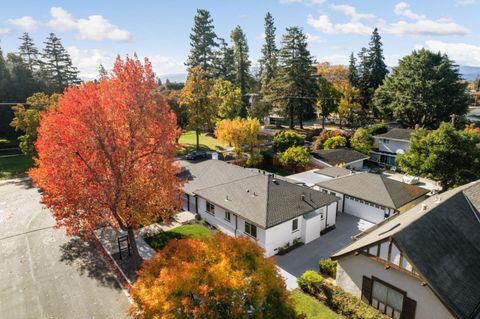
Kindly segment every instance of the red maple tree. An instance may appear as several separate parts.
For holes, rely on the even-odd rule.
[[[143,65],[136,56],[123,60],[118,56],[111,74],[103,78],[99,83],[89,82],[66,90],[56,109],[49,110],[42,118],[38,131],[36,167],[29,172],[35,184],[43,190],[43,203],[51,209],[59,227],[64,226],[69,234],[89,233],[104,222],[128,232],[134,261],[139,264],[140,258],[134,238],[134,229],[159,217],[167,221],[180,207],[181,182],[175,177],[180,169],[174,160],[177,139],[180,133],[176,125],[176,118],[163,98],[157,93],[158,86],[150,63],[146,59]]]

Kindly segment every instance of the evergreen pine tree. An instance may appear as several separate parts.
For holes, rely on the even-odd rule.
[[[369,82],[369,86],[371,91],[371,95],[373,95],[374,91],[380,86],[388,73],[387,67],[384,61],[383,51],[381,38],[376,27],[372,34],[371,40],[369,44],[369,48],[368,51],[370,72],[369,73],[370,77]]]
[[[242,118],[247,116],[247,106],[249,98],[247,94],[250,87],[250,82],[251,78],[250,73],[250,69],[251,61],[250,63],[248,52],[249,50],[245,34],[244,34],[242,29],[238,25],[231,33],[231,38],[233,43],[235,75],[235,82],[236,86],[240,88],[242,96],[242,106],[240,114]]]
[[[349,66],[348,71],[348,78],[350,85],[352,85],[354,87],[358,87],[358,81],[359,81],[358,77],[357,62],[353,52],[352,52],[350,56]]]
[[[217,45],[216,40],[216,35],[214,31],[213,20],[210,15],[209,11],[202,9],[198,9],[197,14],[194,19],[194,26],[190,35],[190,43],[191,47],[190,54],[186,63],[186,65],[190,68],[197,66],[208,72],[212,71],[213,65],[215,61],[215,54],[214,49]]]
[[[23,60],[21,56],[11,53],[7,55],[6,63],[10,74],[10,85],[11,91],[10,96],[13,102],[25,102],[27,98],[37,92],[45,90],[45,87],[41,81],[37,79],[27,63]]]
[[[282,46],[278,54],[278,68],[272,84],[272,92],[268,95],[267,100],[274,104],[278,110],[289,118],[289,124],[290,128],[294,128],[294,119],[298,118],[301,127],[303,127],[303,120],[312,117],[314,113],[314,105],[316,101],[318,93],[318,88],[315,77],[315,72],[314,61],[307,47],[307,37],[299,27],[289,27],[282,40]]]
[[[48,79],[54,91],[63,91],[64,88],[71,84],[75,84],[80,82],[77,76],[78,75],[78,71],[72,64],[70,56],[62,44],[60,39],[51,32],[48,38],[46,39],[44,51],[42,55],[44,59],[44,68]]]
[[[219,49],[215,52],[216,56],[214,67],[214,78],[220,78],[231,82],[235,82],[234,53],[233,48],[229,47],[225,40],[219,37]]]
[[[8,70],[6,62],[4,58],[2,49],[0,47],[0,103],[5,102],[13,102],[11,99],[11,94],[12,90],[11,83],[11,78],[9,70]]]
[[[39,52],[34,43],[33,40],[27,32],[26,32],[19,38],[22,42],[19,48],[19,55],[23,60],[32,73],[41,63],[38,58]]]
[[[260,70],[261,92],[268,90],[268,86],[275,74],[276,67],[277,61],[277,54],[278,52],[275,41],[275,35],[276,29],[274,25],[274,20],[271,14],[268,12],[265,18],[265,42],[262,48],[262,57],[259,62],[260,64]]]
[[[100,80],[101,79],[107,76],[108,76],[108,72],[107,71],[103,65],[104,64],[100,64],[98,70]]]
[[[368,107],[371,96],[370,91],[370,69],[371,71],[370,62],[368,51],[364,46],[358,54],[358,59],[359,63],[357,71],[358,71],[357,81],[357,86],[359,90],[360,96],[360,103],[363,110],[367,109]]]

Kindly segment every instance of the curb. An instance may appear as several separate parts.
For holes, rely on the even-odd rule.
[[[0,181],[0,186],[2,186],[12,184],[17,184],[22,183],[27,181],[31,181],[31,178],[29,177],[20,177],[22,178],[17,178],[5,180]]]

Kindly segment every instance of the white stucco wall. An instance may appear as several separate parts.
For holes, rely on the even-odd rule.
[[[350,255],[338,259],[336,284],[346,291],[352,293],[360,298],[363,276],[370,277],[374,276],[406,292],[408,297],[417,302],[415,319],[453,319],[454,317],[435,295],[428,286],[422,286],[420,281],[414,277],[407,274],[391,268],[387,270],[383,265],[363,255]]]

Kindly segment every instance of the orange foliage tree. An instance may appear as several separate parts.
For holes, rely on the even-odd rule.
[[[118,57],[111,75],[102,78],[100,83],[89,82],[66,90],[56,109],[51,109],[43,115],[38,132],[36,167],[29,172],[35,184],[43,190],[43,203],[51,209],[59,227],[64,226],[69,234],[90,234],[98,225],[106,222],[113,226],[128,231],[134,261],[139,265],[140,259],[134,237],[134,231],[139,225],[160,217],[166,220],[180,207],[180,181],[175,178],[180,169],[174,161],[177,137],[180,133],[176,126],[175,116],[161,96],[156,93],[158,87],[150,64],[147,59],[143,65],[136,57],[123,60]]]
[[[145,263],[131,292],[136,305],[130,310],[140,318],[172,319],[177,318],[209,318],[213,319],[227,318],[231,319],[244,318],[296,318],[289,295],[273,261],[265,258],[263,250],[256,244],[245,237],[235,238],[218,233],[211,238],[173,240],[150,261]]]

